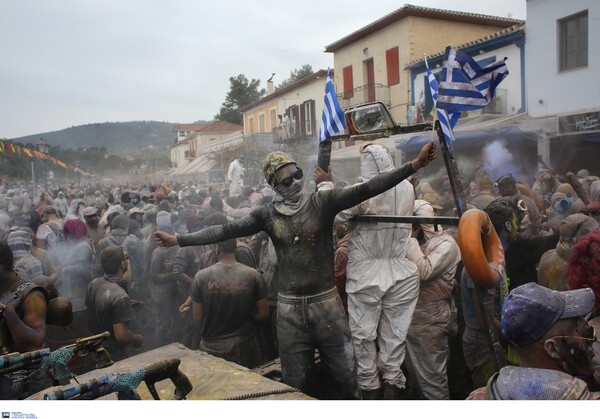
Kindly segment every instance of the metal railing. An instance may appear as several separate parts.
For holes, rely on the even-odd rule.
[[[273,142],[277,144],[281,144],[301,141],[307,139],[312,139],[316,138],[316,126],[315,121],[309,120],[311,121],[292,121],[280,124],[280,125],[272,129],[273,137]]]
[[[391,105],[390,98],[390,91],[389,86],[377,83],[373,84],[369,84],[358,87],[350,91],[341,92],[337,95],[341,107],[345,109],[365,103],[377,101],[384,103],[387,107]]]

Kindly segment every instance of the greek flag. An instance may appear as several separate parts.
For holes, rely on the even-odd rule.
[[[482,68],[469,56],[448,46],[445,52],[443,67],[440,73],[439,92],[437,108],[445,109],[449,112],[474,110],[483,108],[489,104],[495,95],[496,87],[509,73],[505,63],[505,58]]]
[[[333,82],[328,71],[324,99],[324,106],[319,134],[319,143],[320,143],[335,134],[346,129],[343,110],[341,108],[337,99]]]
[[[427,59],[425,59],[425,63],[427,70],[428,83],[430,88],[431,94],[441,128],[446,142],[450,150],[452,150],[452,143],[455,139],[452,128],[454,127],[460,116],[460,112],[454,112],[449,114],[445,109],[439,109],[437,105],[439,94],[439,85],[437,80],[433,74],[432,74],[428,65]]]

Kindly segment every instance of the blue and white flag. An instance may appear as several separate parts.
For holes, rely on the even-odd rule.
[[[494,97],[497,86],[509,73],[505,63],[506,58],[495,62],[483,68],[474,60],[466,54],[447,46],[445,53],[443,66],[440,74],[438,102],[437,107],[441,109],[445,109],[449,112],[459,112],[480,109],[486,107]]]
[[[319,143],[347,128],[344,119],[344,113],[337,99],[333,82],[328,71],[324,99],[324,106],[319,134]]]
[[[460,116],[460,112],[454,112],[449,114],[445,109],[439,109],[437,105],[439,93],[439,85],[437,80],[433,74],[432,74],[428,65],[427,59],[425,59],[425,63],[427,70],[428,81],[434,106],[436,108],[436,112],[444,137],[449,148],[452,149],[452,143],[455,139],[452,128],[454,127]]]

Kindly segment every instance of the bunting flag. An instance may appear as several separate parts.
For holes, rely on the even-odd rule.
[[[0,140],[0,154],[5,153],[9,156],[15,153],[19,154],[19,157],[23,157],[23,154],[30,158],[35,158],[39,160],[48,160],[57,166],[65,169],[70,170],[81,173],[85,176],[91,176],[91,173],[86,172],[72,165],[68,165],[62,161],[55,158],[39,151],[10,143],[5,144],[5,141]]]

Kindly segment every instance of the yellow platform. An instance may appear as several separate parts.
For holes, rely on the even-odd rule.
[[[187,396],[187,400],[314,400],[308,396],[282,383],[264,377],[242,366],[211,356],[204,352],[189,349],[179,343],[173,343],[117,362],[109,367],[89,372],[76,377],[79,383],[84,383],[100,376],[116,372],[132,372],[149,364],[165,358],[177,358],[181,360],[179,368],[189,379],[193,386],[193,390]],[[154,384],[161,400],[172,400],[175,387],[169,379]],[[144,382],[136,389],[142,400],[153,400]],[[58,387],[52,387],[30,397],[30,399],[43,399],[43,395]],[[101,398],[111,400],[117,400],[116,393]],[[72,378],[71,383],[77,384]]]

